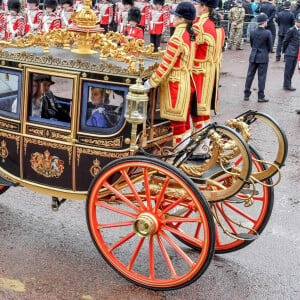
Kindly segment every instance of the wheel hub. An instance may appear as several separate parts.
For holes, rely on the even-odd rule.
[[[136,221],[134,223],[134,231],[139,235],[142,237],[146,237],[146,236],[155,234],[157,231],[159,227],[159,223],[156,217],[150,213],[146,213],[148,212],[140,214]]]

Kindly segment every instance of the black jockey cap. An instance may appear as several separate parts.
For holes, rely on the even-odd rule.
[[[70,4],[68,5],[73,6],[73,0],[60,0],[60,3],[61,5],[66,4]]]
[[[298,13],[295,18],[295,22],[298,23],[300,23],[300,13]]]
[[[57,1],[55,0],[45,0],[44,4],[44,8],[48,8],[47,7],[54,9],[52,10],[56,10],[57,6]]]
[[[134,6],[134,1],[132,0],[122,0],[122,4],[125,5],[129,5]]]
[[[137,23],[138,24],[140,23],[141,19],[141,13],[140,9],[136,7],[133,7],[129,9],[128,14],[128,22],[131,21],[133,21]]]
[[[208,7],[215,8],[217,8],[219,3],[219,0],[194,0],[197,2]]]
[[[39,0],[27,0],[27,3],[36,3],[34,4],[39,5]]]
[[[290,1],[286,1],[284,4],[284,8],[286,8],[287,9],[291,7],[291,2]]]
[[[165,4],[165,0],[153,0],[153,4],[155,5],[158,4],[162,6]]]
[[[20,9],[21,5],[19,1],[20,0],[8,0],[7,5],[9,11],[12,10],[17,12],[18,14],[20,11]]]
[[[261,13],[257,15],[257,19],[256,21],[258,25],[262,24],[266,22],[267,22],[268,18],[266,14],[265,13]]]
[[[175,10],[170,10],[170,13],[178,16],[183,18],[187,20],[194,20],[196,16],[196,10],[194,5],[190,2],[180,2],[177,6]]]

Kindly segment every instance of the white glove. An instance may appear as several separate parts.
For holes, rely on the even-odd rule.
[[[144,81],[144,86],[146,89],[150,89],[154,87],[150,84],[149,79],[145,82]]]

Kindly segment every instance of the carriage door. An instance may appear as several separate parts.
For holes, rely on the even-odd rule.
[[[24,111],[23,134],[24,132],[23,145],[22,178],[26,180],[47,187],[68,190],[74,190],[73,158],[73,144],[75,140],[75,134],[76,118],[72,118],[72,103],[78,103],[78,79],[79,73],[71,72],[57,72],[41,69],[27,68],[25,72]]]

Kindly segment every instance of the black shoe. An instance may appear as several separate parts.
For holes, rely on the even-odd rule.
[[[229,46],[228,45],[227,50],[232,50],[232,48],[233,47]]]
[[[197,161],[201,161],[206,160],[211,158],[210,154],[200,154],[196,155],[191,155],[188,160]]]
[[[300,109],[297,109],[296,112],[298,114],[300,114]]]
[[[249,101],[249,96],[244,96],[244,101]]]
[[[284,90],[293,91],[294,91],[297,89],[295,88],[291,86],[292,87],[283,87]]]
[[[268,102],[269,100],[265,98],[258,98],[258,102]]]
[[[245,50],[243,48],[239,47],[237,47],[236,50]]]

